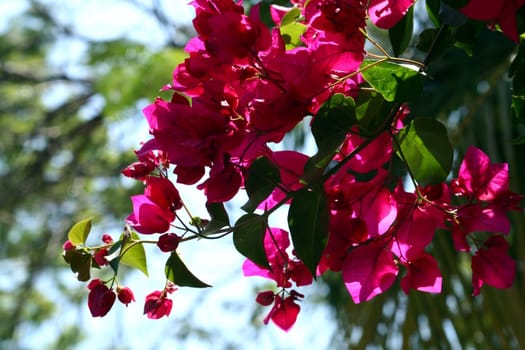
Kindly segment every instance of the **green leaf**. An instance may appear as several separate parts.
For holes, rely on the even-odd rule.
[[[373,134],[385,123],[385,121],[390,115],[393,103],[385,100],[382,95],[374,91],[361,91],[358,96],[356,103],[356,115],[359,122],[359,126],[364,134],[368,133]]]
[[[378,61],[366,60],[361,64],[362,74],[365,80],[388,101],[405,102],[415,98],[419,95],[422,89],[422,82],[420,73],[416,70],[405,67],[401,65],[389,62],[376,63]],[[370,66],[370,68],[365,67]]]
[[[73,225],[73,226],[68,233],[68,238],[72,243],[76,245],[85,244],[86,241],[91,229],[92,225],[92,217],[85,219],[80,221]]]
[[[218,230],[226,226],[229,226],[229,217],[224,207],[224,203],[206,203],[206,207],[211,219],[209,223],[207,224],[205,228],[201,233],[203,235],[214,233]]]
[[[279,26],[281,35],[285,44],[286,49],[288,50],[299,46],[303,46],[301,39],[302,34],[306,31],[306,25],[302,24],[297,21],[301,17],[301,12],[298,7],[294,7],[284,15]]]
[[[327,241],[329,214],[327,198],[322,186],[318,186],[316,189],[310,189],[306,188],[298,191],[294,194],[288,213],[288,222],[295,252],[297,256],[301,259],[313,275],[316,276],[316,269]]]
[[[395,136],[400,146],[397,152],[401,159],[405,161],[418,183],[423,185],[430,184],[435,184],[443,181],[448,175],[452,167],[453,155],[453,150],[450,144],[445,126],[436,120],[428,118],[420,118],[412,121]]]
[[[393,27],[388,31],[389,37],[392,47],[395,56],[400,56],[408,47],[411,41],[413,30],[413,20],[414,6],[411,6],[408,11],[406,15]]]
[[[121,250],[120,262],[131,267],[136,268],[141,271],[147,276],[148,276],[147,264],[145,251],[142,243],[135,243],[140,240],[140,238],[135,231],[131,231],[129,236],[131,240],[123,238],[123,242]]]
[[[281,182],[279,169],[266,157],[260,157],[253,162],[248,171],[248,176],[245,185],[249,200],[241,208],[247,212],[253,212],[261,202],[269,196],[277,185]]]
[[[296,22],[297,20],[301,15],[301,10],[297,7],[292,7],[282,18],[279,26],[282,27]]]
[[[313,120],[311,128],[318,150],[316,154],[312,157],[307,162],[302,180],[303,183],[312,183],[321,177],[323,170],[329,163],[341,145],[352,125],[357,124],[357,121],[354,100],[341,94],[335,94],[326,102],[322,106]]]
[[[280,29],[281,36],[285,44],[285,48],[288,50],[304,45],[301,39],[302,34],[304,33],[307,27],[303,23],[294,22],[283,26]]]
[[[90,278],[90,271],[91,267],[92,255],[85,251],[81,250],[69,250],[65,251],[63,256],[65,261],[70,265],[71,270],[75,273],[78,280],[82,282],[88,281]]]
[[[118,255],[116,257],[117,252],[120,252],[120,248],[123,242],[124,241],[120,240],[116,242],[114,242],[107,255],[106,258],[108,261],[108,263],[112,269],[113,269],[115,274],[117,275],[119,266],[120,258]]]
[[[186,286],[190,287],[199,288],[209,287],[211,286],[203,282],[190,272],[184,263],[180,258],[177,252],[173,251],[170,256],[166,262],[165,270],[166,278],[175,284],[179,286]]]
[[[233,243],[238,252],[261,267],[270,268],[264,247],[264,238],[267,228],[266,217],[250,213],[244,215],[237,220],[233,234]]]

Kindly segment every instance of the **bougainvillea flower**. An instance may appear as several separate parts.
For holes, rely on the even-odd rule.
[[[117,295],[120,302],[127,306],[132,302],[135,301],[134,294],[130,288],[128,287],[124,287],[118,286],[117,289]]]
[[[137,231],[144,234],[163,233],[169,230],[170,224],[175,218],[175,214],[168,209],[160,207],[157,203],[153,202],[147,195],[136,195],[131,197],[133,205],[133,212],[127,217],[126,221]]]
[[[456,250],[461,251],[469,251],[470,247],[465,238],[472,232],[494,232],[506,234],[510,232],[511,225],[504,209],[498,206],[492,205],[484,205],[477,203],[468,204],[458,207],[453,223],[452,236]]]
[[[103,266],[108,264],[108,260],[107,262],[106,257],[108,254],[108,250],[105,248],[101,248],[96,251],[93,257],[95,261],[98,266]]]
[[[165,291],[159,291],[157,290],[147,295],[145,299],[144,312],[142,313],[146,314],[149,319],[159,319],[164,316],[168,317],[172,309],[173,301],[168,298]]]
[[[442,276],[437,263],[434,257],[426,253],[422,253],[419,257],[409,262],[404,264],[407,268],[408,272],[401,280],[401,287],[406,294],[409,294],[410,289],[414,289],[422,292],[433,293],[440,293],[442,285]]]
[[[148,176],[146,179],[146,187],[144,191],[144,195],[145,195],[158,205],[159,207],[174,211],[182,208],[182,202],[178,191],[170,180],[162,177]]]
[[[168,233],[160,236],[158,240],[157,245],[161,251],[166,252],[168,252],[176,250],[178,246],[181,239],[182,238],[173,233]]]
[[[479,295],[481,287],[485,284],[501,289],[508,288],[512,285],[516,271],[516,262],[508,255],[509,245],[503,237],[498,235],[490,237],[484,244],[483,248],[479,249],[472,258],[472,273],[473,295]]]
[[[303,174],[303,170],[309,157],[296,151],[278,151],[276,152],[271,152],[269,159],[278,167],[280,176],[281,182],[273,191],[267,199],[260,203],[259,208],[262,209],[270,209],[286,197],[287,193],[282,190],[295,191],[303,187],[303,184],[300,183],[300,179]]]
[[[509,185],[508,163],[492,163],[487,155],[480,149],[470,146],[467,151],[459,169],[458,178],[452,181],[452,189],[454,194],[459,195],[464,195],[471,199],[476,199],[484,201],[494,200],[499,193],[508,191]]]
[[[525,4],[525,0],[502,0],[498,1],[490,0],[470,0],[466,6],[459,10],[468,17],[476,20],[487,21],[492,28],[495,24],[498,24],[505,35],[514,41],[519,42],[518,30],[516,20],[516,12]]]
[[[295,301],[303,297],[303,295],[293,290],[292,290],[289,296],[283,299],[280,295],[275,295],[274,304],[272,308],[264,320],[264,324],[268,324],[270,319],[280,328],[285,331],[289,331],[296,321],[300,310],[300,306]]]
[[[271,228],[266,231],[264,241],[264,245],[269,265],[270,265],[270,270],[259,266],[248,259],[244,261],[242,268],[244,276],[258,276],[274,280],[280,288],[288,288],[292,286],[291,281],[294,281],[297,286],[310,285],[313,281],[313,277],[302,261],[295,259],[291,259],[288,255],[286,251],[290,244],[289,233],[279,228]]]
[[[385,243],[379,240],[366,245],[360,245],[350,251],[345,259],[342,274],[343,280],[349,293],[356,304],[367,301],[389,289],[394,282],[399,271],[398,267],[394,260],[392,252],[385,248]]]
[[[370,0],[368,11],[370,20],[378,27],[384,29],[390,29],[402,19],[406,14],[409,8],[414,4],[415,0]]]
[[[88,306],[91,313],[93,317],[102,317],[106,315],[110,310],[115,302],[116,296],[115,292],[107,287],[101,280],[97,279],[93,279],[87,286],[89,290],[88,299]]]

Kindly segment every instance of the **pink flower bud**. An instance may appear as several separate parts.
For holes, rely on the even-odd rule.
[[[97,279],[94,279],[87,285],[90,290],[88,297],[88,306],[93,317],[102,317],[106,315],[109,311],[113,305],[116,298],[114,291],[109,289],[103,282]]]
[[[113,241],[112,237],[108,234],[103,234],[102,239],[103,242],[107,244],[109,244],[113,243]]]
[[[144,314],[146,314],[149,319],[159,319],[164,316],[169,316],[172,308],[173,300],[166,298],[166,294],[162,292],[157,290],[149,294],[146,298],[144,308]]]
[[[176,250],[181,239],[180,237],[175,234],[171,233],[167,234],[164,234],[160,236],[158,241],[157,244],[161,251],[165,252],[169,252],[175,250]]]
[[[117,293],[119,301],[126,305],[126,306],[130,303],[134,301],[135,301],[134,295],[132,291],[129,287],[119,287],[121,286],[117,287]]]
[[[257,294],[256,301],[258,303],[264,306],[268,306],[272,304],[274,302],[275,296],[273,292],[271,291],[265,291]]]
[[[94,255],[94,259],[96,263],[100,266],[104,266],[108,264],[106,257],[108,255],[108,251],[106,248],[102,248],[98,250],[97,250],[95,254]]]
[[[63,245],[63,250],[66,251],[72,250],[76,248],[76,247],[70,240],[66,240]]]

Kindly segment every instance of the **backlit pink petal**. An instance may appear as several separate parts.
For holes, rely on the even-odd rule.
[[[366,245],[359,246],[350,251],[345,260],[342,275],[344,281],[347,289],[353,300],[356,304],[367,301],[389,289],[394,282],[398,273],[398,268],[391,252],[385,249],[384,243],[379,241]]]
[[[415,289],[422,292],[435,293],[440,293],[442,285],[442,276],[436,260],[430,255],[426,253],[423,253],[416,259],[407,263],[408,272],[401,281],[401,287],[406,294],[408,294],[410,289]]]
[[[509,245],[503,237],[499,236],[493,236],[486,241],[484,247],[479,250],[472,258],[472,273],[473,295],[479,295],[481,287],[485,284],[498,288],[509,288],[513,283],[516,271],[516,262],[508,255]]]
[[[276,307],[273,311],[271,317],[272,321],[280,328],[285,331],[289,331],[296,321],[298,315],[300,311],[300,305],[296,304],[293,297],[288,297],[282,301],[279,296],[276,296],[276,300],[275,303]]]
[[[509,185],[508,164],[504,163],[492,163],[487,155],[481,149],[470,146],[466,152],[465,157],[460,166],[458,177],[467,194],[477,199],[487,201],[492,200],[496,197],[498,193],[508,191]]]
[[[467,5],[459,10],[464,14],[469,17],[473,19],[480,20],[488,20],[494,18],[498,14],[499,14],[506,0],[500,1],[502,0],[471,0]]]
[[[273,279],[273,278],[270,271],[261,267],[254,263],[250,260],[246,259],[243,264],[242,267],[243,275],[248,277],[249,276],[258,276],[263,277],[269,279]]]
[[[413,4],[416,0],[371,0],[368,10],[370,20],[378,27],[384,29],[390,29],[405,16],[408,10]]]
[[[143,234],[162,233],[168,231],[170,227],[170,223],[174,220],[175,214],[167,210],[160,207],[145,195],[136,195],[131,197],[133,205],[133,212],[126,220],[134,229]]]
[[[461,228],[465,233],[476,232],[484,232],[484,231],[508,234],[510,230],[510,222],[506,215],[505,210],[502,208],[497,206],[491,205],[484,207],[478,204],[474,204],[472,205],[468,205],[458,208],[457,217]]]

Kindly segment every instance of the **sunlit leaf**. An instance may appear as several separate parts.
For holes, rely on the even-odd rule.
[[[410,68],[397,64],[389,62],[373,63],[377,61],[365,60],[361,66],[363,78],[378,92],[388,101],[403,102],[416,98],[420,93],[422,89],[422,82],[420,73],[414,67]],[[370,68],[365,67],[370,66]]]
[[[136,243],[140,238],[134,231],[130,231],[130,236],[131,240],[124,240],[123,244],[121,249],[120,262],[131,267],[136,268],[143,272],[148,277],[148,273],[147,264],[145,251],[142,243]]]
[[[76,245],[85,244],[86,241],[91,229],[92,225],[92,217],[85,219],[80,221],[73,225],[73,226],[68,233],[68,238],[72,243]]]
[[[401,159],[405,161],[408,167],[415,178],[420,184],[433,184],[441,182],[447,177],[452,167],[453,151],[449,141],[447,131],[444,125],[434,119],[426,118],[420,118],[412,121],[396,135],[399,145],[397,152]]]

